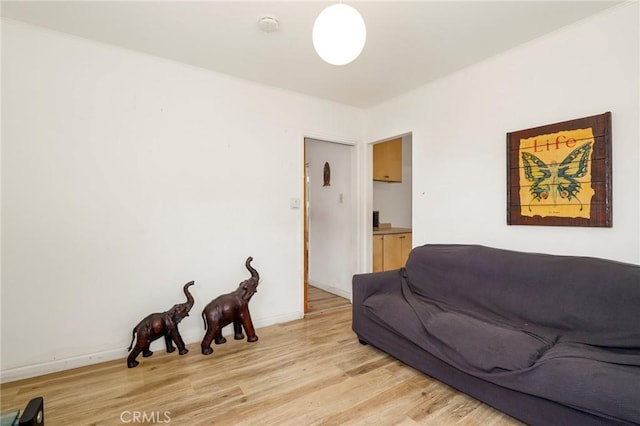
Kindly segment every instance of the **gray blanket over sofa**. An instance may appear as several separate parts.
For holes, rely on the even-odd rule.
[[[406,338],[438,358],[467,373],[504,387],[548,399],[601,417],[624,422],[640,423],[640,266],[593,258],[524,253],[478,246],[456,245],[427,245],[413,249],[405,268],[398,272],[402,277],[402,292],[371,294],[363,304],[381,325]]]

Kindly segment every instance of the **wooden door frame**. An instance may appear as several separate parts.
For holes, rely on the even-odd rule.
[[[309,259],[308,255],[309,233],[308,225],[309,221],[308,214],[307,198],[308,188],[308,177],[307,173],[308,169],[307,164],[306,139],[305,137],[303,141],[303,214],[304,229],[303,238],[304,274],[303,294],[304,293],[303,311],[306,315],[308,311],[308,269]]]

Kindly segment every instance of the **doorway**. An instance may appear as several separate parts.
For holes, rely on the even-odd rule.
[[[351,279],[355,270],[357,254],[356,236],[355,163],[355,146],[309,138],[305,138],[304,144],[304,229],[304,307],[305,313],[309,312],[309,289],[317,289],[344,300],[344,304],[348,306],[351,296]]]
[[[371,210],[369,216],[373,223],[372,243],[369,255],[372,260],[370,271],[377,272],[399,268],[405,265],[408,255],[413,245],[412,230],[412,199],[413,195],[412,180],[412,133],[406,133],[375,142],[372,144],[372,174],[373,178],[371,198]]]

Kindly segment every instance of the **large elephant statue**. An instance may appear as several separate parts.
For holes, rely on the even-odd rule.
[[[210,302],[203,310],[202,315],[204,321],[205,335],[201,344],[202,354],[207,355],[212,354],[211,342],[215,339],[215,344],[221,344],[226,342],[226,338],[222,334],[222,329],[227,325],[233,323],[234,331],[234,339],[239,340],[244,338],[242,330],[243,326],[247,336],[247,342],[254,342],[258,340],[250,315],[248,305],[251,298],[257,292],[257,288],[259,281],[259,274],[249,263],[254,259],[249,256],[244,264],[251,274],[251,278],[241,282],[236,290],[230,293],[219,296]]]
[[[180,356],[186,354],[188,351],[180,334],[178,328],[178,323],[184,318],[189,315],[189,312],[193,306],[194,300],[188,288],[194,284],[194,280],[184,285],[183,290],[187,298],[187,302],[175,305],[167,311],[162,313],[154,313],[147,316],[134,327],[132,331],[132,341],[127,351],[131,351],[127,359],[127,366],[130,368],[136,367],[139,363],[136,358],[142,351],[143,357],[150,357],[153,353],[150,349],[150,344],[155,340],[164,336],[167,352],[171,353],[176,350],[172,342],[174,342],[178,348]],[[133,344],[137,334],[137,340],[135,346]]]

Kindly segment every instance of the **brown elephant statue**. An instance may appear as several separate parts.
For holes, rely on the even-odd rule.
[[[172,343],[173,341],[178,348],[180,356],[186,354],[188,351],[180,334],[178,328],[178,324],[184,317],[189,316],[189,312],[193,306],[194,300],[188,288],[194,284],[194,280],[184,285],[183,290],[187,298],[187,302],[175,305],[167,311],[162,313],[154,313],[147,316],[134,327],[132,331],[132,341],[127,351],[131,351],[127,359],[127,366],[130,368],[136,367],[139,363],[136,358],[142,351],[143,357],[150,357],[153,353],[150,349],[150,343],[163,336],[164,336],[167,352],[171,353],[176,350]],[[135,346],[132,344],[137,334],[137,340]]]
[[[204,321],[205,335],[201,344],[202,354],[207,355],[212,354],[211,342],[215,339],[215,344],[221,344],[226,342],[226,338],[222,334],[222,329],[227,325],[233,323],[234,333],[234,339],[239,340],[244,338],[242,330],[243,326],[247,336],[247,342],[254,342],[258,340],[250,315],[248,305],[251,298],[257,291],[257,287],[259,283],[259,274],[249,263],[254,259],[249,256],[244,264],[251,274],[251,278],[241,282],[236,290],[230,293],[219,296],[210,302],[203,310],[202,315]]]

